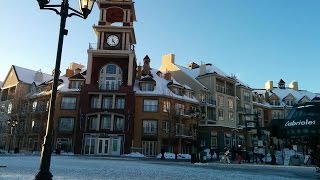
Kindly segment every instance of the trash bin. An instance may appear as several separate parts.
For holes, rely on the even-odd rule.
[[[19,148],[14,148],[14,154],[15,154],[19,153]]]
[[[200,162],[202,163],[206,163],[207,157],[207,153],[203,151],[200,153]]]
[[[197,159],[196,160],[196,155],[197,154],[193,153],[191,155],[191,163],[196,163]]]

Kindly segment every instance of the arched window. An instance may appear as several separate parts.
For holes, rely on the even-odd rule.
[[[120,67],[114,64],[108,64],[103,67],[102,67],[100,71],[99,84],[100,89],[105,90],[118,90],[122,83],[122,71]]]

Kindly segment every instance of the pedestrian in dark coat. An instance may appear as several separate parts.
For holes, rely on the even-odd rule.
[[[165,160],[165,155],[164,157],[165,151],[164,147],[162,147],[161,150],[161,160]]]

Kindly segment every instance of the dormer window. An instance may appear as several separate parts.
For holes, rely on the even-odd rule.
[[[181,95],[181,92],[180,94],[181,90],[180,89],[176,87],[172,87],[171,90],[174,94],[179,95]]]
[[[70,88],[73,89],[81,89],[82,83],[81,81],[71,81],[71,83]]]
[[[141,83],[141,91],[153,91],[154,89],[154,84],[152,83]]]

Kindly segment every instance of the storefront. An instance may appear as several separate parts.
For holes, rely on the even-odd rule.
[[[320,144],[320,103],[309,103],[294,107],[290,112],[287,119],[279,119],[273,120],[271,124],[271,128],[272,136],[274,137],[273,142],[279,148],[277,149],[285,151],[288,150],[292,150],[298,156],[302,156],[304,161],[308,161],[308,158],[311,157],[310,162],[312,162],[312,157],[317,145]]]

